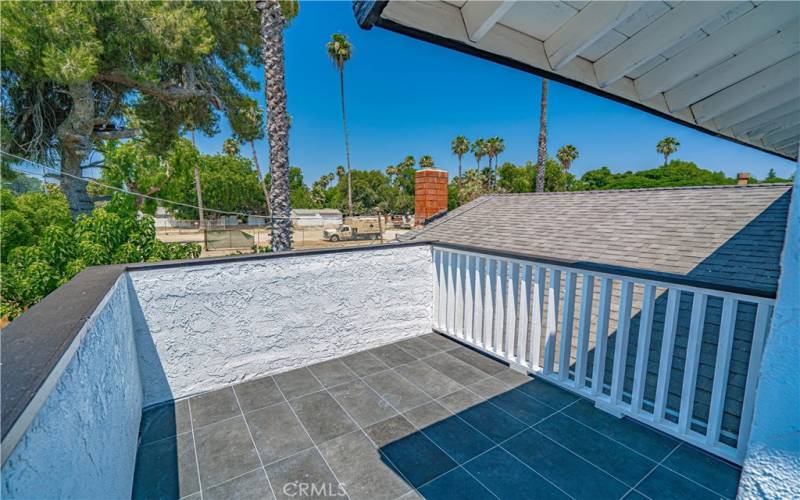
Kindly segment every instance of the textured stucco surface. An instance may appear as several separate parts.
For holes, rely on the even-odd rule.
[[[764,350],[749,446],[740,483],[739,498],[800,498],[800,368],[800,277],[800,166],[796,174],[785,244],[781,260],[781,274],[772,325]]]
[[[130,278],[138,300],[133,309],[145,406],[213,389],[251,378],[310,364],[430,331],[432,308],[431,250],[427,245],[314,255],[149,270],[131,271]]]
[[[87,323],[85,333],[73,357],[48,397],[2,468],[2,498],[79,498],[83,499],[96,498],[113,499],[130,497],[137,446],[137,437],[141,414],[142,393],[132,332],[128,284],[125,277],[121,277]]]

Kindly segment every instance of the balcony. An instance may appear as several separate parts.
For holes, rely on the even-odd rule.
[[[579,263],[569,264],[446,244],[408,243],[354,248],[98,268],[89,268],[3,331],[3,496],[7,498],[292,498],[299,497],[400,498],[512,498],[735,497],[752,411],[754,376],[774,300],[676,280],[671,282]],[[741,332],[749,332],[748,362],[739,362]],[[722,346],[709,360],[704,345],[710,339]],[[728,375],[705,378],[708,369]]]

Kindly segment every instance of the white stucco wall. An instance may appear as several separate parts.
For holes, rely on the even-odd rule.
[[[89,499],[93,498],[114,499],[130,498],[134,469],[141,412],[142,394],[134,345],[127,280],[121,276],[76,338],[77,350],[50,394],[2,468],[2,498],[50,499],[61,498]]]
[[[781,260],[781,273],[775,310],[772,319],[772,326],[765,345],[760,376],[757,389],[754,416],[749,445],[739,488],[739,498],[800,498],[800,167],[798,167],[793,190],[785,243]]]
[[[145,406],[221,387],[232,383],[313,363],[430,331],[432,310],[431,250],[428,246],[400,246],[393,248],[313,255],[303,255],[215,264],[132,271],[129,275],[141,310],[133,310]]]

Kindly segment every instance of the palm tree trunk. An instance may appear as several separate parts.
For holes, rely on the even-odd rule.
[[[199,225],[201,229],[205,229],[204,218],[204,208],[202,196],[202,191],[199,168],[199,164],[195,163],[194,168],[194,177],[196,193],[198,205]],[[191,132],[192,142],[195,146],[195,132],[193,129]]]
[[[292,236],[290,216],[291,208],[289,181],[289,143],[288,139],[289,121],[285,83],[285,60],[283,31],[285,23],[278,0],[257,0],[256,5],[261,14],[261,24],[260,29],[262,58],[264,63],[266,80],[265,85],[266,102],[268,110],[267,119],[267,132],[270,149],[270,170],[272,178],[270,197],[272,231],[271,244],[273,252],[289,251],[292,246]]]
[[[340,77],[340,92],[342,108],[342,113],[344,137],[346,154],[347,173],[348,193],[348,202],[349,216],[353,216],[352,194],[351,175],[351,169],[348,134],[346,122],[345,100],[344,83],[344,70],[342,66],[339,71]]]
[[[459,197],[459,202],[461,197],[462,179],[462,156],[458,154],[458,181],[457,185]]]
[[[254,141],[249,141],[251,148],[254,163],[257,171],[257,175],[262,188],[265,199],[265,203],[266,215],[269,217],[270,213],[269,194],[266,186],[264,177],[262,174],[255,146],[254,145]]]
[[[91,82],[69,85],[69,94],[72,100],[72,105],[67,117],[57,129],[57,136],[59,141],[61,161],[61,171],[66,175],[62,175],[61,184],[68,202],[69,208],[73,218],[91,212],[93,205],[88,195],[86,187],[87,182],[81,179],[82,175],[81,165],[91,149],[91,136],[94,126],[94,120],[95,106]]]
[[[548,83],[548,79],[542,79],[541,98],[540,125],[540,129],[538,139],[538,155],[537,164],[536,187],[536,192],[544,192],[545,170],[545,164],[547,156],[547,109]]]

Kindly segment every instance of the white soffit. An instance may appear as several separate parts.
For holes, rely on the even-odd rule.
[[[468,51],[509,64],[602,94],[745,144],[795,159],[800,132],[797,119],[800,106],[800,2],[788,1],[566,1],[420,1],[390,0],[381,12],[378,25]]]

